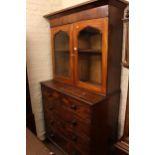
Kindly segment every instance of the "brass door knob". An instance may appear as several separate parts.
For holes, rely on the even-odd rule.
[[[77,51],[77,47],[74,47],[74,51]]]

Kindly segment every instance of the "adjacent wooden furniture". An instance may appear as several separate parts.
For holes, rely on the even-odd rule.
[[[115,144],[116,152],[117,155],[129,155],[129,83],[128,86],[128,90],[127,94],[126,107],[125,120],[124,131],[123,135],[119,141]],[[128,36],[129,28],[129,9],[128,6],[125,10],[125,12],[124,19],[123,19],[126,32],[125,33],[125,52],[123,62],[122,64],[124,66],[122,67],[129,68],[129,41],[128,43],[129,39],[129,34]]]
[[[54,79],[49,81],[41,82],[42,95],[44,111],[46,131],[47,138],[49,139],[70,155],[106,155],[110,154],[112,146],[116,140],[117,134],[117,124],[120,94],[120,83],[122,47],[122,22],[124,7],[127,5],[122,2],[115,0],[107,1],[109,0],[98,1],[94,0],[89,2],[44,16],[49,20],[51,28],[52,56]]]
[[[54,153],[49,150],[34,134],[28,129],[26,129],[26,155],[54,155]]]
[[[123,137],[115,144],[116,152],[117,155],[129,155],[129,91],[128,94],[127,99],[126,112],[125,119],[124,132]]]

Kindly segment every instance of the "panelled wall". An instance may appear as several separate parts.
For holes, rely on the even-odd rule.
[[[75,0],[77,1],[69,0],[47,0],[49,1],[41,0],[27,0],[27,26],[26,24],[27,30],[26,34],[27,48],[27,65],[28,77],[30,88],[30,92],[31,98],[32,108],[35,118],[37,133],[38,137],[42,140],[44,139],[44,134],[45,132],[44,127],[44,123],[41,94],[40,85],[40,81],[42,81],[50,79],[53,77],[52,72],[52,68],[50,40],[50,33],[49,24],[43,17],[45,14],[74,5],[87,1],[88,0]],[[128,70],[127,70],[123,68],[122,71],[122,86],[121,84],[122,92],[119,120],[119,136],[120,134],[121,136],[124,123],[125,105],[128,76]]]

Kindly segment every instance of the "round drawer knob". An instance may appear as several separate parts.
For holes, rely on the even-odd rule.
[[[75,104],[72,104],[71,107],[71,109],[76,110],[77,108]]]
[[[75,143],[77,141],[77,137],[78,136],[74,135],[73,134],[72,139]]]
[[[52,106],[48,109],[51,111],[55,108]]]
[[[71,123],[72,123],[73,126],[76,126],[77,124],[77,120],[75,119],[73,119]]]
[[[54,124],[54,120],[52,120],[51,123],[52,126]]]

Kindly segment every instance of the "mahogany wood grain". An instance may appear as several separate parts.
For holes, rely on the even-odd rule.
[[[59,82],[55,80],[50,80],[42,82],[41,83],[42,87],[42,91],[44,91],[46,89],[51,90],[51,89],[56,91],[60,93],[62,93],[68,96],[69,97],[73,97],[71,98],[77,99],[82,103],[83,101],[83,104],[89,105],[93,105],[107,98],[106,97],[106,96],[100,94],[94,93],[91,91],[84,89],[76,87],[72,85],[67,84],[60,82]]]
[[[75,13],[80,12],[84,10],[86,10],[94,8],[101,6],[108,5],[108,4],[111,5],[115,6],[122,10],[128,5],[128,2],[127,1],[119,0],[120,1],[116,0],[89,0],[89,1],[81,3],[82,4],[78,4],[74,6],[64,9],[63,9],[59,11],[53,12],[55,13],[50,13],[46,15],[44,15],[44,17],[50,20],[50,19],[59,18],[63,16],[67,16],[66,15]]]
[[[107,67],[108,72],[107,85],[107,93],[110,93],[119,89],[120,89],[120,80],[121,70],[122,52],[123,32],[123,24],[122,19],[123,15],[123,11],[116,7],[110,5],[109,8],[109,25],[108,42],[108,63]]]
[[[51,27],[55,27],[61,25],[71,24],[72,23],[86,20],[93,19],[103,18],[108,16],[108,6],[106,5],[107,6],[102,6],[95,8],[87,10],[83,10],[83,11],[72,14],[71,14],[57,18],[51,19],[50,22]]]

